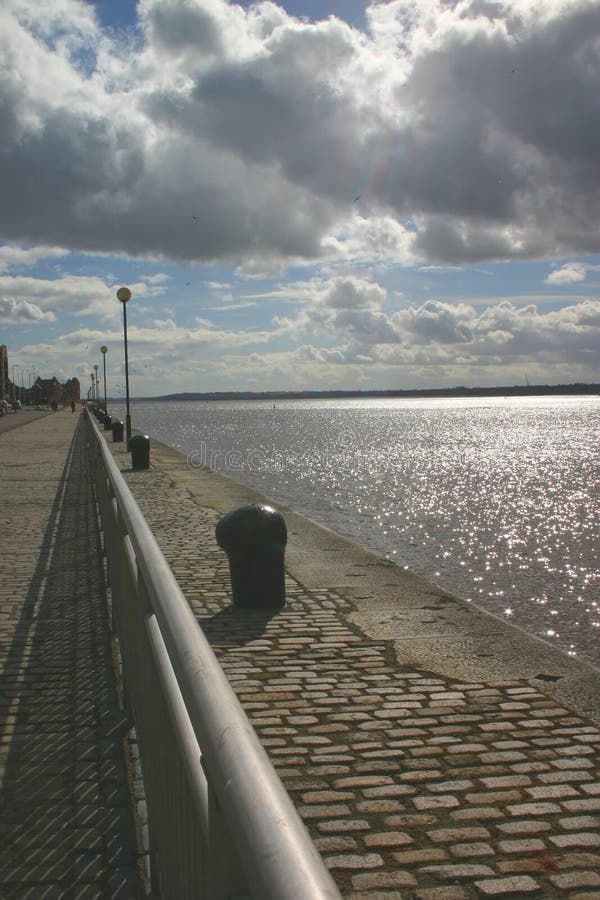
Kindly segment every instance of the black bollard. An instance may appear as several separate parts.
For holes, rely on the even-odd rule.
[[[124,422],[115,419],[112,423],[112,431],[113,443],[118,442],[123,442],[124,438]]]
[[[137,434],[131,437],[128,444],[128,450],[131,454],[132,462],[132,468],[138,470],[149,468],[150,462],[150,438],[146,435]]]
[[[112,431],[112,418],[110,415],[106,414],[103,421],[104,423],[104,430],[107,431]]]
[[[284,556],[287,539],[286,523],[281,513],[269,506],[261,504],[251,504],[239,508],[225,515],[217,524],[215,531],[217,543],[228,555],[234,605],[240,608],[253,609],[281,609],[285,604],[285,585]]]

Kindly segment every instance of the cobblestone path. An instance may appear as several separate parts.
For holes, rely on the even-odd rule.
[[[59,412],[0,436],[0,476],[2,487],[2,536],[0,540],[0,664],[2,668],[2,691],[0,699],[0,771],[2,786],[0,809],[0,896],[5,900],[133,898],[143,895],[137,869],[135,834],[124,762],[123,740],[127,730],[117,697],[95,509],[76,416]]]
[[[228,566],[213,537],[217,516],[162,469],[124,473],[179,582],[255,728],[345,897],[408,900],[465,900],[478,897],[564,897],[573,900],[600,898],[600,731],[527,682],[520,680],[466,683],[402,665],[389,641],[372,641],[346,620],[354,605],[337,590],[308,591],[288,577],[286,609],[274,615],[234,611],[230,605]],[[129,455],[113,447],[123,471],[129,468]]]

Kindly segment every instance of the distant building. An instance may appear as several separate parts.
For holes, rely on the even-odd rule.
[[[70,403],[71,400],[80,401],[80,382],[76,377],[69,379],[63,384],[54,376],[48,379],[44,379],[38,376],[35,381],[32,387],[25,392],[26,402],[36,405],[41,405],[45,406],[54,403]]]
[[[27,392],[30,398],[30,402],[34,404],[47,405],[62,402],[63,386],[55,376],[49,379],[43,379],[38,375],[30,391]]]
[[[17,386],[9,376],[8,351],[6,345],[0,343],[0,400],[6,400],[10,402],[18,398],[27,404],[47,406],[53,403],[68,403],[80,400],[80,382],[76,377],[70,378],[63,384],[54,376],[48,379],[37,377],[32,387]]]
[[[78,401],[80,400],[80,381],[75,377],[67,380],[63,386],[63,402]]]

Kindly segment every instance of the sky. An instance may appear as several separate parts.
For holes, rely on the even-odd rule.
[[[5,343],[19,384],[37,377],[80,378],[84,397],[105,344],[108,396],[124,396],[123,308],[115,296],[120,285],[132,290],[127,312],[131,395],[150,396],[182,391],[378,389],[600,382],[600,2],[591,0],[297,0],[237,4],[214,0],[3,0],[0,11],[0,343]]]

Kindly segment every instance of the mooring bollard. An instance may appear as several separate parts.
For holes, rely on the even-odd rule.
[[[131,437],[128,444],[128,450],[131,454],[132,462],[132,468],[141,470],[149,468],[150,462],[150,438],[146,435],[137,434]]]
[[[113,443],[118,442],[123,442],[124,438],[124,422],[117,420],[112,421],[112,433]]]
[[[104,430],[107,431],[112,431],[112,418],[110,415],[106,414],[104,417]]]
[[[281,513],[269,506],[262,504],[251,504],[234,510],[223,517],[217,524],[215,531],[217,543],[228,555],[234,605],[245,609],[279,609],[285,605],[285,583],[284,558],[287,535],[286,523]]]
[[[148,469],[150,466],[150,439],[147,434],[134,434],[127,445],[127,448],[131,454],[131,469]]]

